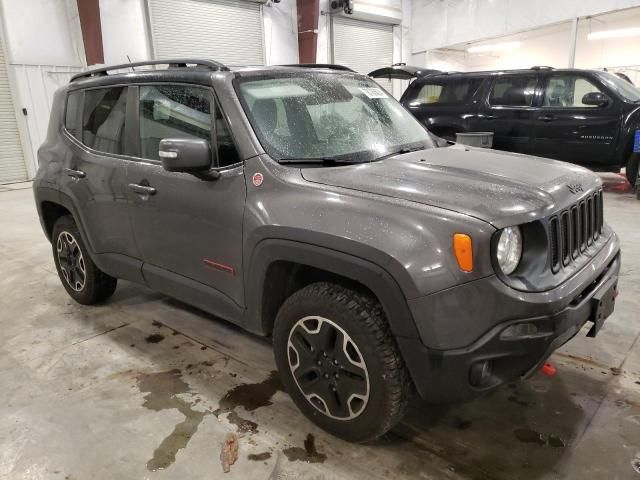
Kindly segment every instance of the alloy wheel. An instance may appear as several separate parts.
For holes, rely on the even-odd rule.
[[[287,354],[290,370],[299,389],[313,407],[328,417],[339,420],[350,420],[359,416],[364,410],[368,402],[370,389],[368,372],[362,355],[356,344],[344,329],[329,319],[317,316],[307,316],[297,321],[289,332]]]
[[[62,231],[58,237],[56,247],[59,265],[63,276],[68,285],[75,291],[80,291],[84,288],[86,277],[86,268],[83,256],[76,239],[68,231]]]

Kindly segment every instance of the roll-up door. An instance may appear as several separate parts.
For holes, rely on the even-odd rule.
[[[333,19],[333,63],[345,65],[362,74],[366,74],[378,68],[393,65],[393,33],[391,25],[362,21],[336,15]],[[391,92],[391,81],[384,79],[376,79],[387,91]]]
[[[27,180],[27,172],[15,114],[14,106],[9,85],[9,81],[7,69],[4,56],[4,49],[0,39],[0,184]]]
[[[166,58],[199,58],[216,60],[228,65],[264,65],[261,7],[260,3],[244,0],[148,0],[149,12],[155,57],[159,59]]]

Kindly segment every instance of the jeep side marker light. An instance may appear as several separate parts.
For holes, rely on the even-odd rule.
[[[473,255],[472,240],[470,236],[466,234],[456,233],[453,237],[454,252],[460,269],[465,272],[471,272],[473,269]]]

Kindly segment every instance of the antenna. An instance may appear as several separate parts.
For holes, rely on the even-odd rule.
[[[130,56],[127,54],[126,56],[129,63],[134,63],[131,60]],[[133,66],[129,67],[131,68],[133,72],[135,72],[135,68]]]

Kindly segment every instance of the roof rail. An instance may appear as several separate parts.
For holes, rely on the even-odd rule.
[[[356,72],[348,67],[343,65],[333,64],[304,63],[302,64],[286,64],[281,66],[290,67],[310,68],[325,69],[330,69],[343,71]]]
[[[206,67],[210,70],[215,71],[229,71],[228,67],[219,62],[211,60],[185,59],[166,59],[164,60],[154,60],[115,65],[88,70],[75,75],[71,77],[70,82],[83,78],[88,78],[96,76],[103,76],[108,75],[108,71],[145,66],[160,65],[169,65],[169,68],[185,68],[190,64]]]
[[[534,66],[530,68],[533,70],[553,70],[554,68],[555,67],[547,66]]]

